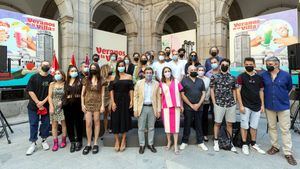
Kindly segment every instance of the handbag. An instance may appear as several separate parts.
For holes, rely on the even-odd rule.
[[[38,109],[37,112],[38,115],[44,115],[48,114],[48,112],[46,108],[42,109]]]

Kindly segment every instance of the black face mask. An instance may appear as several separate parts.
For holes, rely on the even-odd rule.
[[[136,61],[139,61],[139,59],[140,58],[136,57],[135,56],[134,61],[138,62]]]
[[[198,76],[198,73],[196,72],[192,72],[191,71],[190,76],[194,78]]]
[[[90,69],[90,73],[93,75],[96,75],[97,73],[97,71],[93,69],[91,71]]]
[[[146,65],[147,64],[147,60],[142,60],[140,61],[142,65]]]
[[[169,56],[170,56],[170,52],[166,52],[166,55]]]
[[[94,63],[95,62],[98,62],[99,60],[99,58],[93,58]]]
[[[217,54],[217,52],[211,52],[211,54],[214,58]]]
[[[41,69],[43,72],[48,72],[50,68],[49,66],[42,66]]]
[[[267,70],[270,72],[274,71],[275,67],[273,66],[266,66]]]
[[[245,66],[246,71],[248,72],[252,72],[254,70],[254,66]]]
[[[222,73],[223,72],[227,72],[229,68],[230,67],[226,65],[222,65],[221,68]]]
[[[184,56],[184,54],[182,53],[178,55],[180,56],[178,57],[183,58]]]

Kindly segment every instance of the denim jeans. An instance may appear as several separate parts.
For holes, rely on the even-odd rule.
[[[46,139],[49,135],[50,127],[50,121],[49,114],[43,115],[39,115],[38,116],[37,111],[29,109],[28,110],[29,121],[30,127],[30,136],[29,141],[34,142],[36,142],[38,139],[38,129],[39,131],[39,137],[40,135],[42,139]],[[39,125],[39,121],[41,121],[40,127]]]

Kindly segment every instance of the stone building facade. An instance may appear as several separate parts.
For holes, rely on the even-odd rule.
[[[217,0],[24,0],[20,1],[0,0],[0,8],[2,8],[42,17],[58,20],[60,28],[60,40],[59,49],[60,63],[65,70],[69,63],[72,52],[77,56],[77,62],[83,61],[86,54],[92,55],[92,28],[123,34],[128,37],[128,54],[130,55],[134,52],[143,52],[149,50],[159,51],[161,47],[161,36],[164,34],[177,32],[192,29],[197,29],[197,44],[196,48],[201,60],[208,57],[208,50],[211,46],[215,46],[219,47],[221,56],[228,56],[229,43],[228,39],[229,35],[228,29],[229,21],[250,17],[262,14],[296,8],[299,3],[298,0]]]

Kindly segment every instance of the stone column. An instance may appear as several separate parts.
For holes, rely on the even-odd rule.
[[[217,17],[216,20],[216,45],[219,49],[220,53],[221,56],[225,57],[230,58],[228,54],[230,52],[228,51],[227,51],[229,44],[228,34],[229,34],[228,26],[229,22],[228,18],[224,17]]]
[[[138,44],[137,39],[138,33],[136,32],[130,32],[132,33],[128,33],[126,34],[127,38],[127,47],[128,53],[127,53],[130,57],[132,56],[134,52],[140,52],[140,49],[138,49],[138,45],[136,44]]]
[[[65,16],[59,19],[61,42],[61,48],[59,54],[61,68],[65,71],[66,71],[70,62],[72,53],[73,53],[73,41],[74,43],[73,36],[73,18],[69,16]]]

